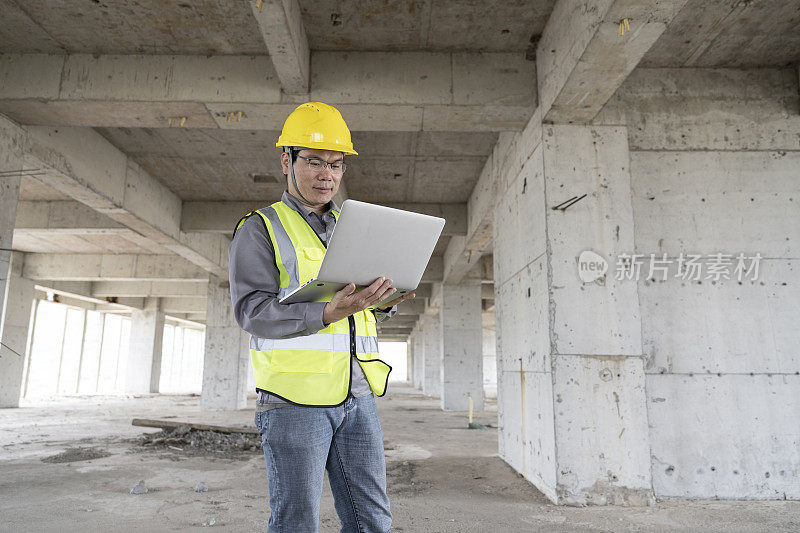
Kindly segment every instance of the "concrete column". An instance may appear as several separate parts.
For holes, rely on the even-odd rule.
[[[440,368],[442,363],[441,350],[441,331],[439,314],[427,314],[420,316],[423,322],[424,362],[423,393],[429,396],[439,396],[441,393],[441,385]]]
[[[482,411],[484,407],[482,368],[481,280],[469,277],[457,285],[442,284],[440,313],[442,357],[441,374],[441,405],[444,410],[467,411],[469,403],[468,398],[472,396],[474,411]]]
[[[413,341],[411,336],[409,336],[406,343],[407,347],[406,375],[406,379],[408,383],[413,383]]]
[[[414,379],[413,384],[415,388],[422,390],[424,382],[424,366],[425,362],[424,339],[424,333],[422,329],[421,321],[418,321],[414,329],[413,344],[414,342]]]
[[[133,312],[131,316],[131,325],[125,391],[131,393],[155,393],[159,392],[164,324],[165,318],[164,313],[160,308],[158,298],[148,297],[145,301],[144,308]]]
[[[2,263],[8,267],[1,285],[4,291],[0,299],[2,314],[0,318],[0,375],[0,407],[18,407],[21,391],[31,315],[31,308],[35,293],[34,282],[21,276],[24,256],[21,252],[14,252],[7,256],[10,262]]]
[[[8,121],[0,120],[0,320],[4,316],[6,288],[9,272],[13,234],[15,225],[20,183],[20,176],[12,173],[23,170],[23,160],[21,148],[22,140],[19,136],[16,128],[10,126]]]
[[[643,503],[652,497],[648,427],[640,316],[636,281],[615,280],[615,255],[634,252],[634,240],[627,130],[623,127],[542,125],[542,142],[520,148],[531,154],[517,174],[500,176],[495,212],[495,270],[499,381],[498,412],[501,456],[555,502],[567,504]],[[579,275],[581,253],[590,250],[608,262],[608,271],[595,280],[583,281]],[[587,196],[566,210],[549,209],[583,193]]]
[[[496,335],[495,314],[493,310],[491,311],[483,311],[482,316],[482,325],[483,379],[484,391],[487,397],[496,397],[497,393],[496,354]]]
[[[247,365],[249,365],[249,335],[241,329],[234,319],[228,281],[212,275],[209,280],[206,320],[205,348],[201,405],[203,409],[241,409],[246,407],[247,383]]]

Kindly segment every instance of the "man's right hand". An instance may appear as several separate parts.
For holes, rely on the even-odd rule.
[[[393,280],[379,277],[370,285],[359,292],[355,292],[356,287],[354,283],[349,284],[341,290],[334,294],[331,301],[327,303],[323,312],[323,322],[326,326],[334,322],[338,321],[374,305],[396,292],[395,288],[390,288]]]

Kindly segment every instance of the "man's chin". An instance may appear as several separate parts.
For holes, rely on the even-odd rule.
[[[333,198],[334,194],[333,190],[327,191],[321,191],[314,188],[314,197],[317,202],[325,204],[329,202]]]

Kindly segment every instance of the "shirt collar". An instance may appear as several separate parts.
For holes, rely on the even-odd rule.
[[[296,198],[287,191],[289,190],[285,190],[282,195],[281,201],[300,213],[304,218],[308,218],[309,214],[314,212],[305,206]],[[340,209],[334,200],[331,200],[326,211],[319,216],[323,217],[334,211],[340,212]]]

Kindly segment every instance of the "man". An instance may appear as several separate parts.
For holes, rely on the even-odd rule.
[[[316,275],[340,210],[333,200],[346,168],[344,155],[355,155],[349,130],[337,109],[322,103],[314,102],[301,105],[288,116],[276,146],[284,148],[280,159],[288,184],[280,202],[248,214],[239,222],[230,247],[230,287],[235,317],[242,328],[251,334],[251,357],[258,395],[255,423],[261,435],[268,477],[270,510],[268,532],[317,532],[324,473],[327,469],[335,505],[344,532],[382,532],[390,530],[391,514],[386,488],[383,436],[373,396],[385,394],[390,367],[378,358],[376,322],[390,318],[397,308],[374,309],[375,305],[395,292],[390,279],[380,278],[358,293],[352,283],[326,301],[289,304],[279,304],[279,299]],[[414,293],[395,300],[399,303]]]

